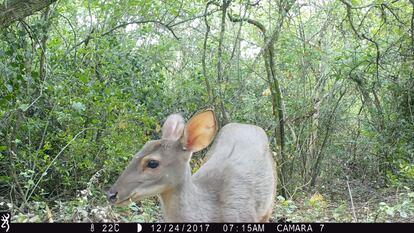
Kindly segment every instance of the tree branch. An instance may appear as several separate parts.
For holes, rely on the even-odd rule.
[[[276,72],[274,58],[274,44],[278,37],[283,24],[284,19],[287,12],[291,7],[294,1],[280,9],[279,15],[278,26],[273,32],[270,38],[266,35],[266,29],[264,25],[258,21],[246,18],[235,18],[228,13],[228,16],[232,22],[240,22],[245,21],[259,28],[263,35],[264,45],[262,49],[266,72],[268,79],[267,79],[271,93],[272,111],[275,121],[278,125],[275,129],[275,134],[277,146],[276,147],[280,155],[282,161],[281,168],[281,176],[282,196],[287,197],[288,193],[286,186],[287,179],[286,154],[284,153],[285,141],[284,125],[285,125],[282,95],[278,78],[276,76]],[[258,56],[262,56],[260,52]]]
[[[127,26],[127,25],[136,24],[154,23],[159,24],[163,26],[171,32],[174,37],[178,40],[180,40],[179,39],[173,30],[171,26],[165,24],[160,21],[156,20],[142,20],[140,21],[134,21],[122,23],[99,35],[100,38],[101,37],[105,36],[121,28],[123,28]],[[94,31],[93,29],[86,38],[79,42],[71,48],[66,52],[66,55],[81,45],[88,42],[88,41],[97,37],[99,37],[97,36],[92,35]]]
[[[118,25],[113,28],[102,34],[101,35],[101,36],[105,36],[120,28],[126,27],[127,25],[136,24],[153,23],[158,24],[163,26],[171,32],[174,37],[178,40],[180,40],[179,39],[173,30],[171,26],[163,23],[163,22],[156,20],[144,20],[140,21],[136,21],[126,22]]]
[[[229,121],[224,105],[223,100],[224,102],[224,92],[222,89],[222,83],[224,74],[222,64],[222,59],[223,45],[225,30],[225,25],[226,13],[229,6],[231,2],[231,0],[223,0],[223,3],[221,7],[222,14],[221,18],[221,22],[219,38],[218,46],[217,63],[217,77],[218,85],[219,103],[222,114],[222,120],[221,125],[226,125]]]
[[[412,5],[412,9],[411,24],[411,38],[412,52],[414,55],[414,0],[410,0],[410,1]]]
[[[179,21],[175,23],[169,23],[167,24],[171,27],[174,27],[181,24],[191,21],[196,19],[201,18],[212,15],[213,14],[222,10],[218,9],[215,9],[217,10],[213,10],[209,12],[206,12],[205,10],[204,14],[195,16],[190,18]],[[214,6],[214,3],[210,2],[209,1],[209,5],[213,4]]]
[[[255,26],[260,29],[264,36],[266,34],[266,30],[265,26],[261,23],[255,20],[254,20],[247,18],[236,18],[229,13],[227,14],[231,22],[240,22],[244,21],[249,23]]]
[[[20,20],[35,13],[36,12],[41,10],[58,0],[6,0],[0,7],[0,28],[4,28],[7,27],[17,20]]]
[[[211,15],[219,11],[221,11],[221,9],[217,9],[209,12],[205,12],[204,14],[195,16],[194,17],[182,20],[175,23],[170,22],[166,24],[158,20],[141,20],[126,22],[122,23],[107,31],[99,35],[101,36],[101,37],[109,34],[121,28],[123,28],[129,25],[134,24],[138,24],[153,23],[161,25],[171,32],[175,39],[179,40],[179,38],[176,34],[173,29],[173,27],[193,20]],[[94,33],[89,33],[89,35],[83,40],[79,42],[71,48],[66,52],[66,55],[81,45],[98,36],[96,36],[91,35]],[[212,2],[208,5],[212,4],[217,6],[217,4],[213,2]]]
[[[353,23],[352,17],[352,13],[351,9],[353,9],[351,4],[347,2],[344,0],[340,0],[346,7],[347,13],[347,17],[350,24],[351,28],[358,38],[361,39],[361,37],[357,30],[356,29]]]
[[[212,89],[210,84],[209,79],[207,72],[206,61],[206,57],[207,43],[208,37],[210,30],[210,25],[208,24],[207,15],[208,17],[207,12],[209,5],[213,3],[212,1],[209,1],[206,5],[204,13],[204,21],[206,28],[206,30],[203,43],[202,64],[203,75],[205,80],[209,101],[213,106],[214,102],[214,99]]]

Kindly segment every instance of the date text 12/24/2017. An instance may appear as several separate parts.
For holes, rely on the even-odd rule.
[[[193,224],[188,223],[178,224],[161,224],[150,224],[150,228],[152,232],[189,232],[193,233],[202,232],[210,232],[219,230],[220,231],[229,233],[236,232],[241,232],[239,233],[248,232],[265,232],[265,224],[242,224],[244,223],[236,224],[215,224],[211,225],[206,223],[201,224],[191,223]],[[221,226],[220,229],[216,226]]]
[[[210,224],[192,224],[188,223],[184,224],[161,224],[157,223],[159,224],[150,224],[150,229],[154,232],[190,232],[194,233],[199,232],[209,232]]]

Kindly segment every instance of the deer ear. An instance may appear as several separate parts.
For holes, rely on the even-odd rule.
[[[192,152],[196,152],[201,150],[207,147],[212,141],[216,133],[217,127],[215,115],[212,110],[207,110],[197,114],[190,119],[185,127],[184,131],[184,135],[181,141],[184,149]]]
[[[162,139],[175,140],[177,140],[181,138],[183,134],[185,126],[185,122],[182,116],[178,114],[173,114],[169,116],[168,116],[162,128]]]

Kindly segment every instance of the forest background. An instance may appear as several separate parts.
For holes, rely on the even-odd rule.
[[[215,109],[220,127],[229,122],[240,122],[258,125],[267,131],[278,168],[278,191],[273,220],[284,218],[291,221],[345,222],[414,222],[414,0],[256,0],[191,1],[77,0],[0,0],[0,210],[12,212],[14,222],[162,221],[158,200],[152,198],[121,208],[110,206],[105,198],[105,191],[115,180],[131,158],[147,140],[159,138],[162,123],[169,114],[179,112],[187,119],[200,109],[211,107]],[[193,157],[192,163],[194,172],[200,166],[205,151]]]

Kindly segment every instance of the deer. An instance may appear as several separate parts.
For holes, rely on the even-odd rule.
[[[264,130],[258,126],[239,123],[229,123],[222,127],[206,155],[200,168],[193,175],[191,171],[190,160],[193,154],[209,146],[217,133],[217,123],[215,114],[213,110],[205,110],[195,114],[186,124],[183,117],[179,114],[173,114],[168,116],[161,129],[161,139],[148,141],[129,163],[126,168],[107,192],[107,198],[112,205],[120,206],[154,196],[158,196],[163,213],[164,221],[169,222],[268,222],[272,214],[276,185],[275,161],[272,156],[267,136]]]

